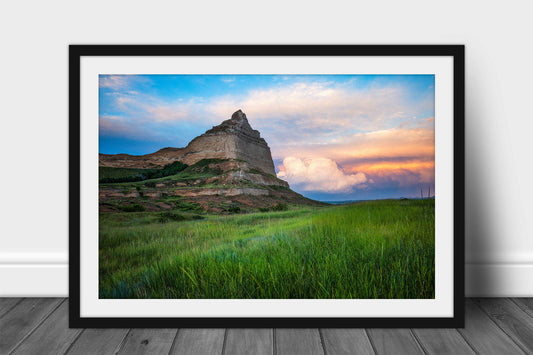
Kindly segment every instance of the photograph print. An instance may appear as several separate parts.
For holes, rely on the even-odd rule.
[[[435,202],[439,197],[435,193],[435,74],[268,75],[158,74],[99,74],[98,79],[98,299],[435,299]]]

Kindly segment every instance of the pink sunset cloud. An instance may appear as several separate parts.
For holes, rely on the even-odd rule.
[[[286,157],[283,161],[280,171],[277,175],[281,179],[289,181],[292,184],[299,186],[303,191],[340,192],[351,192],[358,185],[365,183],[367,179],[364,173],[347,174],[341,169],[340,169],[335,161],[326,158],[302,159],[291,157]]]

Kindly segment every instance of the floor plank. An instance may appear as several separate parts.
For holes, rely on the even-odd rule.
[[[85,329],[66,354],[71,355],[80,354],[78,355],[92,354],[97,355],[116,354],[120,348],[128,332],[128,329]]]
[[[281,355],[287,354],[294,355],[323,355],[324,353],[318,329],[276,329],[275,334],[276,354]]]
[[[119,354],[132,355],[151,354],[155,355],[162,354],[168,355],[176,335],[177,329],[132,329],[127,335],[118,353]]]
[[[405,354],[409,355],[418,354],[423,354],[423,352],[416,340],[409,329],[368,329],[368,333],[371,342],[377,354],[394,354],[398,355]]]
[[[22,300],[13,308],[0,319],[0,327],[1,331],[0,342],[0,354],[7,354],[48,316],[64,300],[53,298],[28,298]]]
[[[20,298],[0,298],[0,318],[12,309],[18,303],[22,301],[22,299]]]
[[[70,329],[68,325],[68,300],[65,300],[60,306],[53,311],[51,315],[44,320],[39,327],[20,344],[12,354],[22,354],[26,355],[37,354],[64,354],[80,333],[82,329]]]
[[[331,355],[344,354],[371,355],[375,354],[367,334],[363,329],[321,329],[322,337],[324,342],[324,346],[326,354]]]
[[[512,301],[513,301],[525,312],[531,317],[533,317],[533,298],[513,298]]]
[[[223,350],[225,334],[225,329],[180,329],[173,346],[171,354],[176,355],[195,354],[212,355],[218,355],[222,354]]]
[[[473,355],[476,353],[474,351],[456,329],[413,329],[413,332],[421,345],[427,354],[440,354]]]
[[[269,355],[273,354],[273,329],[253,329],[228,329],[225,350],[225,354],[232,355],[246,354]]]
[[[533,319],[512,301],[506,298],[490,299],[479,299],[475,301],[494,321],[495,323],[527,353],[533,353]]]
[[[479,307],[470,300],[467,300],[465,304],[466,308],[465,313],[465,328],[459,330],[465,339],[478,353],[490,355],[513,354],[525,354]]]
[[[14,354],[112,354],[177,354],[286,354],[375,354],[421,354],[474,354],[516,354],[533,353],[533,298],[519,299],[475,299],[466,301],[466,327],[462,329],[370,329],[366,331],[362,329],[230,329],[138,329],[68,329],[68,301],[48,298],[0,298],[0,354],[7,354],[14,349]]]

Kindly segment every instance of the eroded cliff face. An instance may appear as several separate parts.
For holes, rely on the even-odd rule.
[[[184,148],[164,148],[155,153],[139,156],[123,154],[112,155],[100,154],[99,158],[100,166],[128,168],[152,168],[165,165],[177,160],[189,165],[193,164],[203,159],[221,159],[242,160],[248,163],[250,167],[275,176],[275,170],[269,146],[257,130],[252,129],[245,114],[239,109],[227,120],[209,130],[194,139]]]
[[[252,129],[245,115],[240,109],[232,115],[231,119],[225,121],[209,130],[200,136],[192,140],[182,153],[184,153],[180,160],[186,164],[191,165],[203,159],[238,159],[246,161],[253,168],[258,169],[265,173],[275,175],[275,170],[271,155],[270,149],[264,139],[260,137],[259,131]]]

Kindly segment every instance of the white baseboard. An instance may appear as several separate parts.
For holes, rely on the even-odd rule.
[[[68,297],[68,262],[58,262],[58,258],[47,258],[40,262],[23,263],[4,260],[0,263],[0,297]],[[533,264],[466,264],[465,271],[465,287],[467,296],[472,297],[533,297]]]
[[[465,269],[465,292],[467,296],[472,297],[533,297],[533,263],[491,264],[466,264]]]
[[[0,297],[68,297],[68,264],[22,264],[18,263],[16,264],[0,264]]]

